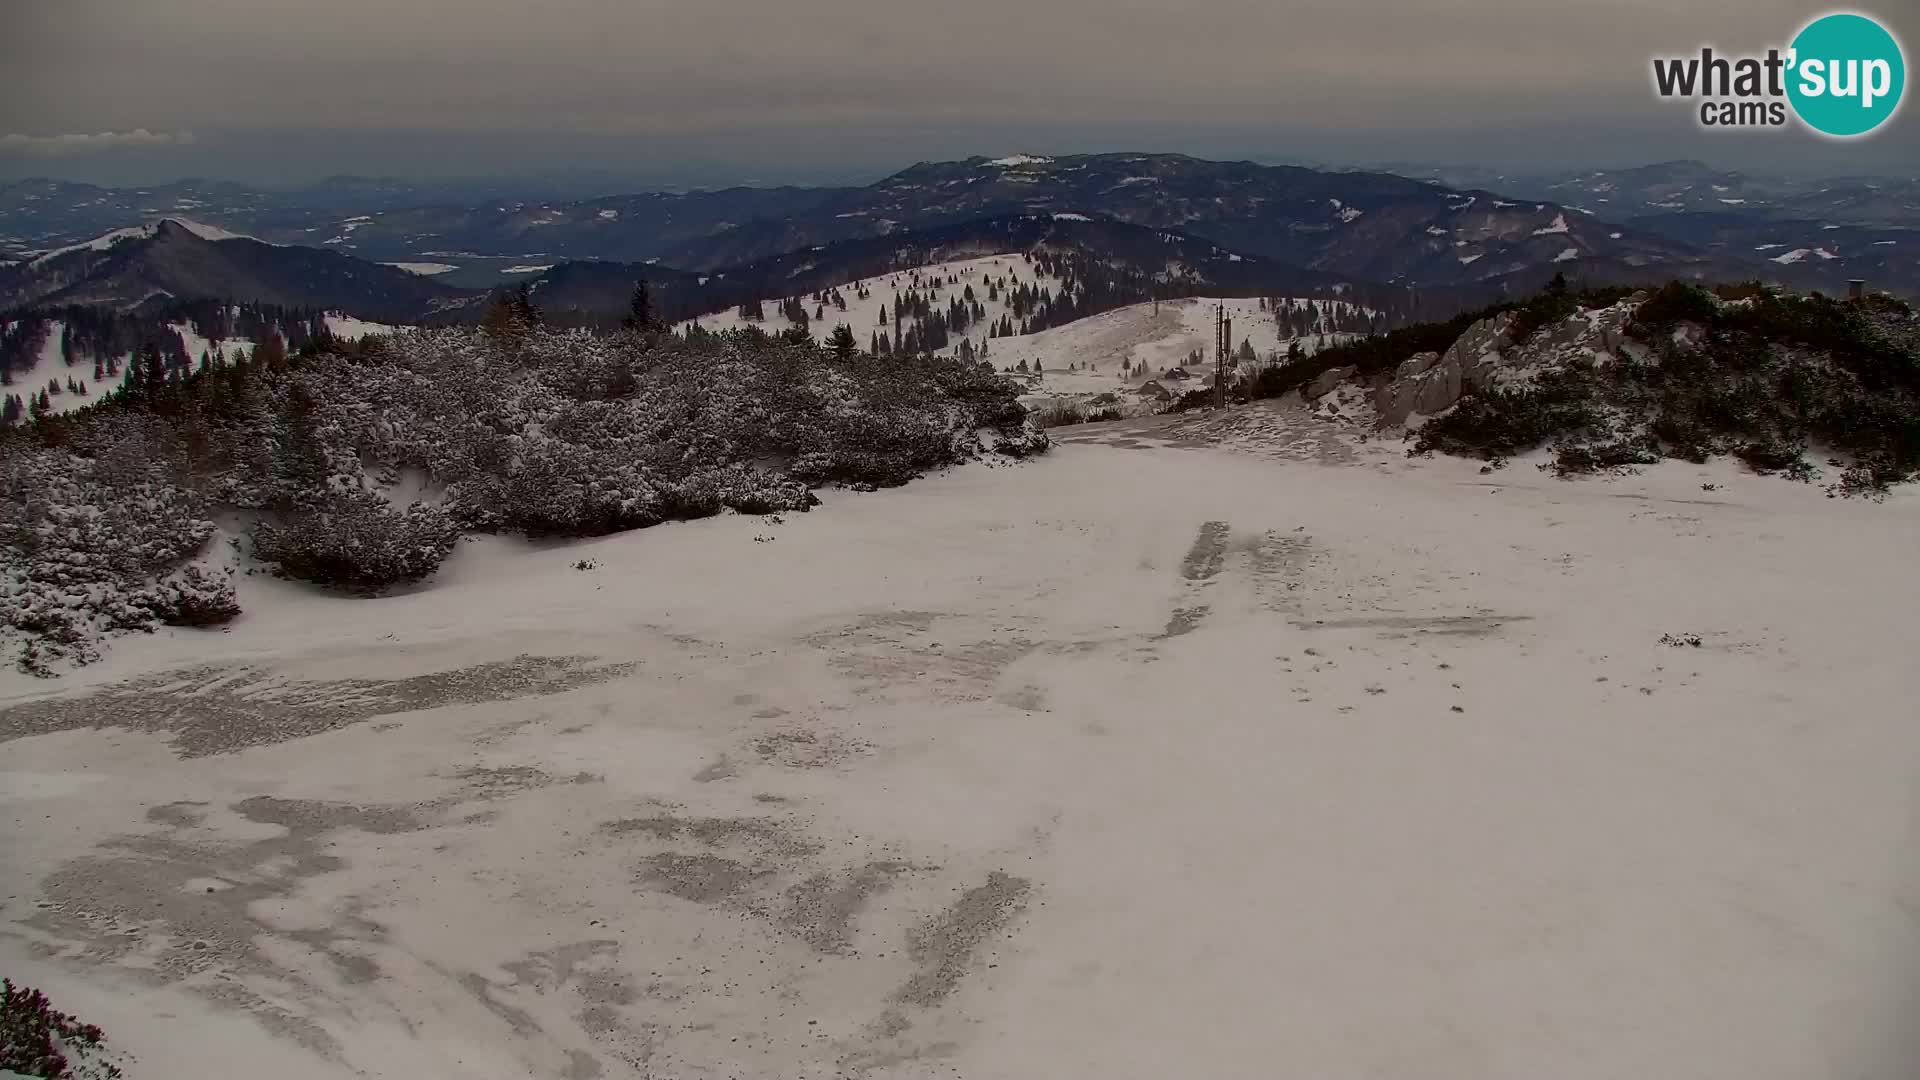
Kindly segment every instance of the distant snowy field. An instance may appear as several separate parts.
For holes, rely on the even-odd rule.
[[[997,302],[987,299],[987,279],[1005,279],[1012,288],[1023,284],[1058,292],[1060,279],[1042,273],[1018,254],[1005,254],[945,262],[850,281],[837,286],[848,306],[844,313],[829,302],[822,319],[808,325],[815,338],[823,341],[837,324],[847,323],[865,349],[877,331],[893,335],[892,317],[896,293],[903,295],[916,286],[925,296],[931,283],[938,282],[939,302],[943,307],[951,297],[961,295],[969,285],[986,312],[985,319],[969,327],[965,335],[956,335],[947,353],[954,351],[963,336],[973,341],[976,351],[986,338],[987,327],[1011,312],[1004,295]],[[756,325],[770,333],[777,333],[789,325],[779,316],[779,298],[769,297],[765,305],[766,320],[758,323],[741,319],[737,311],[710,314],[678,324],[681,329],[695,323],[714,332]],[[989,360],[1000,364],[994,357],[1000,339],[989,342]],[[861,299],[855,294],[861,287],[871,291],[869,298]],[[889,317],[883,325],[878,315],[884,306]],[[816,305],[809,300],[806,305],[811,315]]]
[[[421,276],[432,276],[452,272],[461,268],[457,265],[437,262],[390,262],[383,264]]]
[[[5,394],[36,395],[42,390],[49,390],[50,413],[68,413],[99,401],[118,387],[133,354],[129,353],[116,358],[121,375],[103,380],[94,380],[94,358],[88,357],[70,366],[63,360],[62,345],[68,328],[64,320],[53,320],[32,369],[13,372],[11,384],[3,388]],[[228,355],[252,349],[256,343],[247,337],[218,340],[201,337],[188,322],[175,322],[169,327],[180,335],[188,357],[197,365],[203,356],[224,350]],[[407,328],[378,323],[331,312],[324,317],[329,331],[340,339],[350,341],[399,332]],[[76,393],[65,388],[69,378],[85,384],[84,392]],[[61,392],[53,394],[51,384],[59,385]]]
[[[1235,348],[1246,341],[1263,363],[1285,353],[1295,339],[1256,298],[1192,298],[1131,305],[1032,334],[988,339],[983,329],[1011,312],[1004,299],[988,301],[985,283],[989,278],[1058,291],[1060,280],[1040,272],[1017,253],[939,263],[853,281],[837,286],[849,305],[844,313],[828,303],[823,319],[809,323],[809,331],[821,341],[839,324],[847,323],[865,349],[876,331],[893,332],[891,317],[895,293],[905,294],[918,278],[923,295],[928,281],[941,281],[940,304],[970,285],[987,316],[964,334],[977,352],[986,345],[985,360],[1000,369],[1021,365],[1041,372],[1026,400],[1033,405],[1129,390],[1184,363],[1195,350],[1207,358],[1202,376],[1211,370],[1215,304],[1226,304]],[[766,320],[753,324],[733,310],[682,322],[679,329],[695,324],[715,332],[755,325],[772,334],[786,328],[775,299],[765,302]],[[1318,334],[1298,338],[1303,351],[1311,354],[1324,343]],[[1341,314],[1364,310],[1344,301],[1330,302]],[[1323,339],[1327,345],[1352,338],[1352,334],[1329,334]],[[1146,365],[1145,373],[1124,378],[1121,370]],[[950,356],[959,348],[959,336],[942,352]],[[1328,303],[1294,297],[1294,305]],[[865,300],[855,294],[862,286],[872,292]],[[878,319],[883,305],[890,316],[884,324]]]

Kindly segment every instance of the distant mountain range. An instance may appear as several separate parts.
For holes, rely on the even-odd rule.
[[[410,322],[476,302],[480,295],[436,283],[432,279],[328,250],[268,243],[183,219],[164,218],[0,269],[0,309],[78,305],[131,309],[154,300],[222,299],[337,311],[377,321]]]
[[[507,200],[436,204],[445,188],[341,178],[295,192],[269,192],[205,180],[134,191],[34,180],[0,188],[0,308],[78,302],[132,307],[151,297],[216,297],[337,310],[384,322],[476,317],[488,289],[527,281],[544,292],[543,305],[594,320],[618,310],[636,277],[647,276],[673,311],[727,307],[756,290],[765,300],[815,290],[924,257],[999,243],[1004,251],[1042,243],[1100,253],[1137,272],[1173,282],[1189,272],[1215,290],[1309,295],[1336,287],[1412,296],[1424,311],[1532,290],[1558,271],[1588,283],[1765,280],[1803,289],[1841,290],[1855,276],[1904,295],[1920,295],[1920,184],[1910,180],[1853,180],[1812,184],[1746,177],[1688,161],[1559,177],[1416,176],[1207,161],[1176,155],[1110,154],[1056,157],[1028,156],[918,164],[865,188],[778,188],[619,195],[572,201]]]

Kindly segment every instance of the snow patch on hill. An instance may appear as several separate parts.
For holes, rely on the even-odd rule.
[[[68,365],[64,362],[62,346],[66,331],[65,321],[53,321],[33,366],[25,372],[14,371],[12,383],[0,390],[3,394],[16,394],[29,403],[42,391],[48,392],[49,412],[56,414],[71,412],[97,401],[115,388],[118,380],[94,380],[92,363]],[[85,383],[84,393],[76,393],[66,387],[69,379]]]
[[[446,273],[461,269],[457,265],[451,264],[431,262],[388,262],[383,264],[414,274],[422,276],[432,276]]]
[[[342,314],[330,312],[326,314],[325,321],[328,329],[335,337],[345,340],[355,340],[366,337],[387,335],[401,332],[407,328],[373,322]]]
[[[941,306],[970,285],[986,316],[954,339],[946,354],[956,349],[962,337],[971,339],[976,349],[986,340],[989,360],[999,365],[995,356],[1003,342],[1018,339],[986,339],[987,326],[1011,313],[1004,292],[997,301],[987,298],[987,278],[1058,291],[1060,280],[1042,273],[1018,254],[1000,254],[945,262],[859,279],[835,286],[848,305],[844,312],[829,302],[821,319],[809,322],[809,332],[822,341],[837,324],[849,325],[863,348],[877,331],[893,336],[892,310],[895,292],[903,294],[914,287],[914,274],[919,274],[921,294],[927,293],[927,284],[938,279]],[[779,314],[780,297],[765,297],[765,320],[758,322],[742,319],[736,310],[709,314],[679,324],[680,330],[693,323],[716,333],[753,325],[769,333],[778,333],[789,325]],[[811,316],[817,307],[809,298],[804,305]],[[871,293],[864,300],[856,294],[863,288]],[[889,318],[883,323],[879,316],[884,306]],[[957,278],[958,284],[943,284]]]
[[[167,217],[141,225],[114,230],[88,241],[44,252],[35,257],[30,265],[37,266],[67,254],[86,250],[105,251],[122,242],[151,238],[156,235],[161,225],[170,222],[204,239],[215,241],[254,238],[181,217]]]
[[[1046,387],[1053,392],[1079,386],[1065,371],[1072,364],[1077,369],[1099,368],[1098,374],[1081,375],[1088,391],[1119,387],[1118,369],[1145,364],[1149,373],[1129,381],[1134,386],[1169,369],[1186,364],[1191,353],[1200,352],[1211,369],[1216,305],[1225,304],[1235,348],[1246,341],[1260,359],[1267,360],[1285,352],[1293,337],[1283,333],[1272,311],[1262,308],[1258,298],[1190,298],[1130,305],[1030,335],[995,340],[990,362],[1002,368],[1024,362],[1043,371]],[[1331,303],[1336,312],[1348,314],[1364,310],[1344,301],[1322,301],[1293,298],[1294,305]],[[1318,347],[1319,336],[1299,338],[1304,351],[1311,353]],[[1353,335],[1328,335],[1329,342],[1346,340]]]
[[[1556,216],[1550,225],[1533,230],[1533,235],[1539,236],[1569,233],[1569,227],[1565,215],[1561,213]]]

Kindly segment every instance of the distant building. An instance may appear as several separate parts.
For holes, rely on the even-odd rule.
[[[1173,395],[1169,390],[1158,382],[1150,380],[1137,388],[1134,392],[1144,398],[1160,401],[1172,400]]]
[[[1174,381],[1183,381],[1193,377],[1181,367],[1175,367],[1168,371],[1165,376],[1168,379]]]

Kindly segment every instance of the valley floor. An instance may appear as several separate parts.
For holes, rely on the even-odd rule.
[[[1018,466],[969,466],[891,492],[827,494],[823,510],[782,521],[732,516],[563,546],[473,541],[428,589],[377,601],[327,600],[264,577],[244,579],[248,615],[226,632],[118,640],[104,661],[51,686],[10,674],[0,686],[0,973],[44,988],[127,1050],[130,1077],[1068,1077],[1779,1078],[1910,1076],[1920,1056],[1920,811],[1917,496],[1865,504],[1720,466],[1663,465],[1637,477],[1560,483],[1521,462],[1490,475],[1463,461],[1419,461],[1265,404],[1227,414],[1065,430],[1054,455]]]

